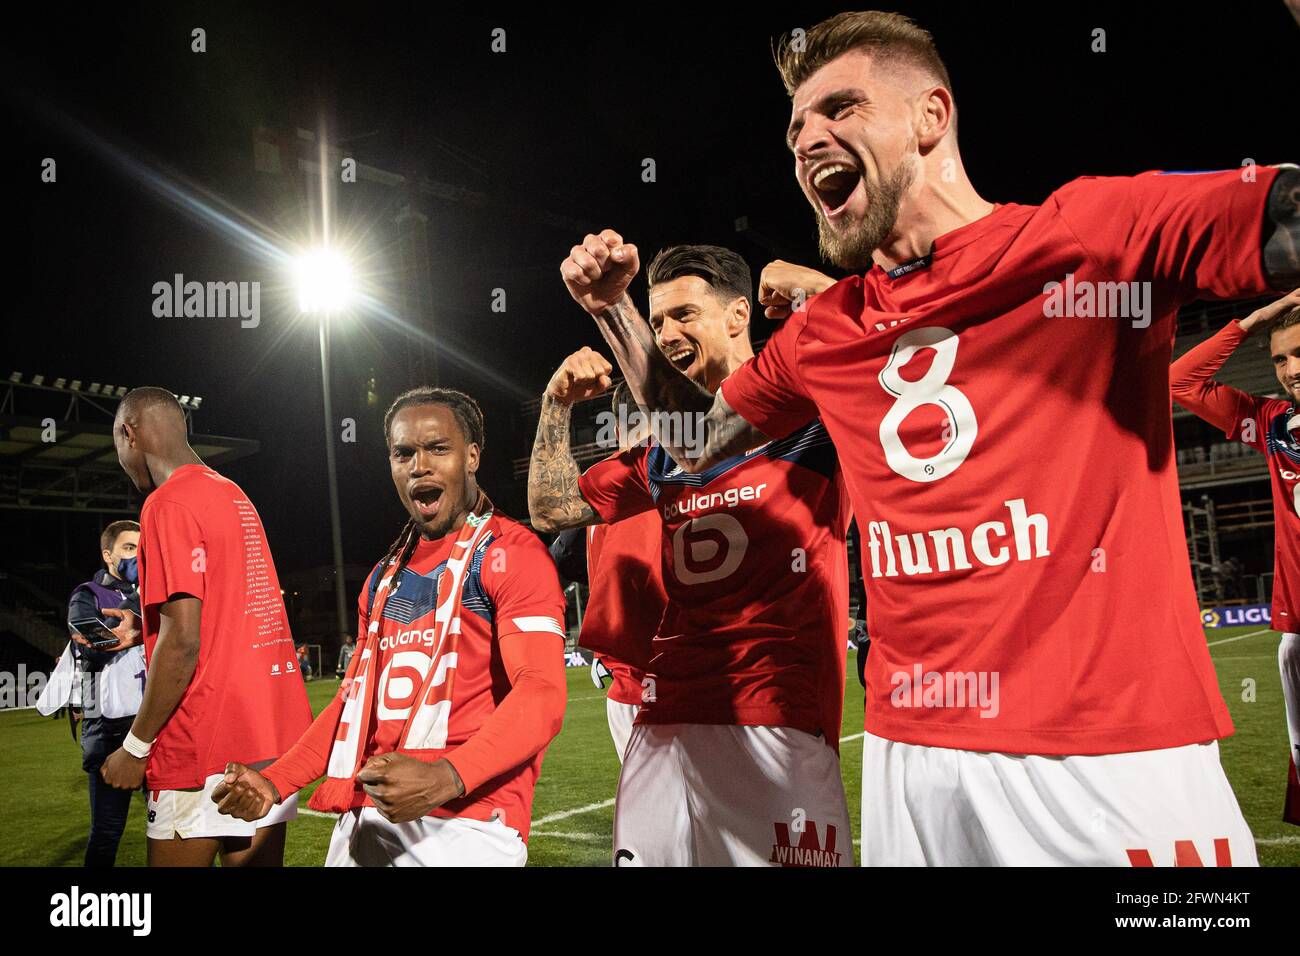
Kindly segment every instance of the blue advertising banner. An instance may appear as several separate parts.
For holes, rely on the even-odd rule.
[[[1203,608],[1201,612],[1202,624],[1207,628],[1233,627],[1254,625],[1259,626],[1271,626],[1271,609],[1269,605],[1240,605],[1236,606]]]

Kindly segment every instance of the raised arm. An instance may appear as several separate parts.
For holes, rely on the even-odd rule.
[[[1268,202],[1263,251],[1264,269],[1271,285],[1278,290],[1293,288],[1300,284],[1300,168],[1292,166],[1280,170],[1271,186]]]
[[[1170,388],[1173,399],[1184,408],[1228,434],[1238,427],[1242,418],[1254,414],[1254,398],[1240,390],[1214,380],[1214,376],[1234,351],[1253,331],[1300,304],[1300,289],[1257,310],[1241,320],[1231,322],[1212,337],[1200,343],[1176,360],[1170,367]]]
[[[527,491],[530,517],[535,530],[548,533],[600,523],[600,517],[583,498],[579,488],[580,469],[571,452],[570,435],[571,409],[574,403],[599,395],[610,387],[612,367],[599,353],[585,347],[567,358],[553,375],[542,398],[538,429],[530,462]]]
[[[587,235],[581,245],[575,246],[561,265],[561,274],[573,298],[594,318],[601,333],[609,345],[643,413],[649,417],[657,440],[686,472],[697,472],[769,440],[738,415],[719,393],[711,394],[674,367],[655,344],[653,332],[626,292],[640,265],[636,247],[608,228],[597,235]],[[704,435],[704,440],[690,448],[682,446],[684,436]],[[688,416],[701,431],[682,427]],[[675,418],[680,427],[668,426]]]

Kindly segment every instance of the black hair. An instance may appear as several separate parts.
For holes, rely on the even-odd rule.
[[[724,247],[709,245],[677,245],[661,249],[652,260],[647,270],[647,280],[650,286],[692,274],[704,279],[718,296],[727,300],[742,297],[753,303],[753,285],[752,274],[748,264],[738,253]]]
[[[391,441],[391,423],[396,414],[404,408],[423,405],[443,405],[451,410],[467,442],[478,445],[481,452],[485,443],[484,418],[478,402],[466,393],[453,389],[428,386],[423,386],[406,391],[396,398],[385,413],[383,425],[386,442]],[[395,562],[394,576],[399,574],[413,555],[420,538],[415,518],[409,518],[381,561],[381,568]]]

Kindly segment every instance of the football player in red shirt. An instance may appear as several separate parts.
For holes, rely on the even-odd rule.
[[[1170,368],[1170,385],[1174,401],[1224,432],[1227,438],[1244,442],[1267,456],[1273,491],[1275,523],[1275,559],[1271,620],[1274,628],[1283,632],[1278,651],[1291,755],[1283,816],[1284,821],[1300,825],[1300,787],[1296,769],[1300,762],[1300,633],[1300,543],[1300,443],[1293,431],[1300,426],[1295,403],[1300,400],[1300,288],[1236,321],[1180,357]],[[1272,361],[1286,400],[1251,395],[1213,380],[1216,371],[1252,332],[1262,328],[1268,333]]]
[[[618,758],[621,764],[643,696],[647,689],[645,668],[667,599],[663,588],[660,555],[662,530],[658,515],[651,510],[613,524],[598,524],[562,531],[550,548],[562,575],[587,582],[589,591],[579,637],[580,644],[593,652],[592,679],[597,687],[604,688],[604,678],[610,678],[606,704],[607,720]],[[612,394],[610,414],[619,451],[627,451],[649,437],[648,428],[626,428],[629,419],[640,415],[625,382],[620,382]],[[586,363],[585,352],[571,356],[569,362]]]
[[[185,415],[173,394],[157,387],[130,391],[119,405],[113,428],[119,462],[137,488],[145,495],[138,552],[142,618],[148,670],[142,703],[122,748],[110,755],[100,771],[109,785],[134,790],[148,777],[148,861],[151,866],[210,866],[219,854],[223,865],[282,865],[286,821],[296,816],[296,801],[288,801],[255,824],[218,815],[209,798],[232,760],[263,767],[284,753],[310,723],[311,713],[296,657],[274,564],[259,515],[240,487],[206,466],[188,444]]]
[[[950,83],[929,34],[895,13],[837,14],[779,50],[778,63],[793,105],[786,134],[797,182],[815,211],[825,255],[853,273],[796,310],[756,357],[710,394],[665,360],[625,289],[639,267],[635,248],[612,230],[587,237],[560,267],[572,295],[595,318],[638,399],[648,410],[703,415],[709,432],[701,454],[684,463],[695,472],[820,417],[840,451],[862,539],[870,632],[863,779],[862,860],[890,864],[1254,864],[1256,848],[1218,759],[1217,740],[1233,731],[1200,626],[1186,553],[1173,457],[1168,370],[1176,309],[1191,299],[1244,297],[1300,282],[1300,170],[1250,167],[1224,172],[1078,179],[1037,205],[995,204],[978,195],[961,163]]]
[[[569,449],[569,405],[609,387],[611,365],[587,348],[564,362],[545,392],[529,476],[529,507],[535,526],[546,531],[601,523],[621,523],[648,512],[658,512],[663,583],[669,603],[652,644],[646,687],[619,781],[614,824],[615,861],[627,865],[852,865],[853,851],[838,756],[846,654],[842,627],[847,615],[847,504],[835,452],[819,422],[810,420],[782,441],[760,440],[698,475],[684,467],[695,422],[682,420],[666,427],[688,445],[671,459],[660,444],[643,444],[600,461],[581,475]],[[676,246],[662,251],[647,270],[655,348],[664,361],[710,392],[753,354],[748,334],[752,279],[745,260],[731,250],[710,246]]]
[[[396,398],[384,422],[392,480],[410,519],[360,594],[357,649],[337,697],[283,757],[260,772],[233,762],[212,797],[221,813],[247,820],[259,819],[312,781],[327,778],[311,796],[311,808],[340,814],[326,857],[326,866],[524,865],[534,791],[546,747],[560,730],[565,706],[564,601],[549,553],[532,531],[496,511],[475,480],[485,435],[481,411],[472,397],[451,389],[418,388]]]

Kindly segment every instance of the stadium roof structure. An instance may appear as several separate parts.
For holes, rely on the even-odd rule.
[[[84,390],[79,380],[55,379],[53,384],[45,384],[45,376],[35,376],[28,382],[16,371],[0,387],[0,509],[137,514],[142,499],[118,463],[112,436],[112,423],[118,402],[128,389],[94,383]],[[256,453],[261,446],[254,440],[194,433],[192,415],[203,399],[180,396],[190,430],[190,444],[198,455],[208,464],[219,465]]]

